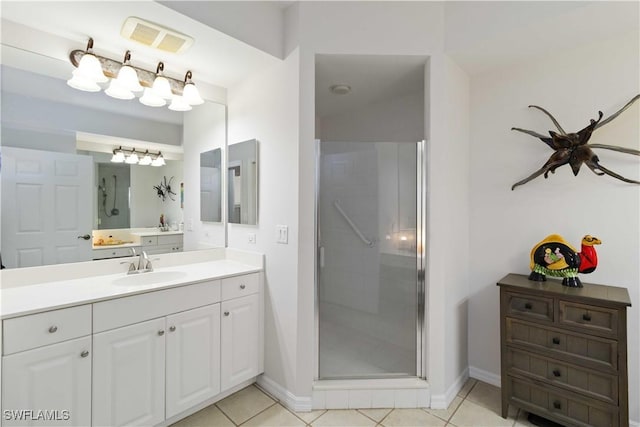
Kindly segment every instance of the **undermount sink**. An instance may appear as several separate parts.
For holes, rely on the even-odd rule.
[[[156,272],[133,274],[113,280],[112,284],[122,286],[139,286],[167,282],[186,277],[187,273],[179,271],[160,271]]]

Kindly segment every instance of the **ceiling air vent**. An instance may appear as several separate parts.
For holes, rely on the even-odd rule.
[[[178,32],[154,23],[135,17],[130,17],[125,20],[120,34],[125,38],[157,49],[176,54],[181,53],[188,49],[193,43],[193,38]]]

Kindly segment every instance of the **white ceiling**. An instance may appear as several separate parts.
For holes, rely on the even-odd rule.
[[[427,58],[423,56],[352,55],[316,55],[316,116],[323,117],[330,114],[337,114],[377,102],[386,99],[391,99],[412,93],[424,93],[425,66]],[[336,84],[345,84],[351,86],[352,92],[346,95],[337,95],[332,93],[329,88]]]

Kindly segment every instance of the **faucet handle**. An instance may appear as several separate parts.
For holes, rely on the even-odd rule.
[[[122,261],[124,262],[120,262],[120,264],[129,264],[128,272],[126,273],[131,274],[136,271],[136,267],[135,263],[127,261]]]

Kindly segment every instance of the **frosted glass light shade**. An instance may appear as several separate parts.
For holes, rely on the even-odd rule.
[[[143,95],[139,100],[142,104],[152,107],[161,107],[165,105],[166,101],[162,98],[156,95],[151,88],[145,88]]]
[[[128,100],[133,99],[135,96],[131,91],[119,84],[118,80],[112,80],[108,88],[105,92],[109,96],[117,99]]]
[[[158,75],[155,79],[153,83],[152,89],[155,95],[162,98],[166,100],[172,99],[173,95],[171,89],[170,84],[167,78],[163,76]]]
[[[78,74],[87,79],[96,83],[104,83],[108,81],[108,77],[104,75],[100,62],[97,57],[90,53],[85,53],[82,57],[78,65],[77,70],[74,71],[74,74]]]
[[[162,155],[160,153],[159,156],[155,159],[152,161],[151,165],[157,167],[163,166],[166,164],[164,159]]]
[[[139,165],[150,165],[152,164],[152,160],[151,156],[147,153],[146,153],[143,158],[139,161]]]
[[[125,161],[125,157],[123,152],[119,151],[119,152],[113,154],[112,159],[111,157],[111,162],[117,163],[121,163]]]
[[[188,111],[192,109],[191,105],[190,105],[186,102],[182,96],[178,96],[177,95],[173,96],[172,101],[168,108],[171,110],[176,111]]]
[[[117,80],[119,85],[128,90],[134,92],[138,92],[143,90],[144,88],[140,85],[136,70],[128,65],[123,65],[120,69],[118,73]]]
[[[204,101],[201,97],[197,88],[193,83],[188,83],[184,85],[183,93],[183,97],[186,102],[190,105],[200,105],[204,103]]]
[[[102,89],[96,82],[86,78],[75,72],[78,70],[74,70],[72,78],[67,81],[67,85],[75,89],[83,91],[92,92],[98,92]]]
[[[133,153],[126,157],[125,163],[130,164],[136,164],[139,162],[139,158],[136,153]]]

